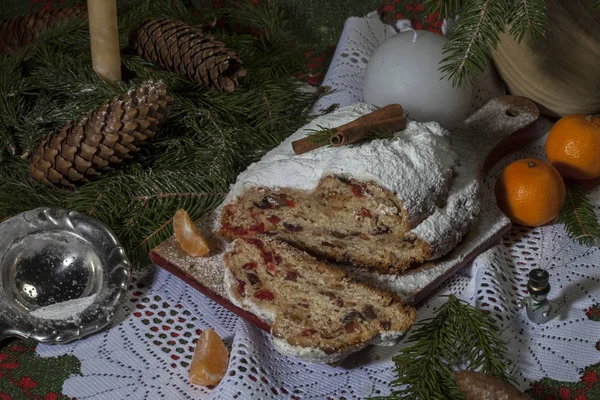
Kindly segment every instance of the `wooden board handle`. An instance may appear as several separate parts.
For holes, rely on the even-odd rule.
[[[478,158],[478,163],[482,166],[480,175],[485,177],[491,168],[503,157],[542,136],[539,127],[539,110],[533,101],[519,96],[508,95],[495,98],[460,124],[452,131],[453,147],[460,153],[470,153]]]

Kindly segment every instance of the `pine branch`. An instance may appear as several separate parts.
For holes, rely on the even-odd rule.
[[[449,41],[444,47],[444,58],[441,63],[440,69],[446,78],[452,81],[453,86],[461,87],[485,70],[491,59],[492,52],[498,45],[500,36],[506,25],[511,25],[510,33],[519,43],[528,33],[534,41],[545,35],[546,30],[549,23],[545,0],[540,0],[427,0],[426,5],[430,11],[439,11],[444,18],[458,13],[460,17]]]
[[[566,232],[571,239],[577,239],[579,244],[587,246],[594,246],[596,241],[600,239],[600,225],[593,206],[587,197],[584,189],[577,183],[572,182],[567,184],[567,191],[566,200],[559,217],[559,222],[564,224]]]
[[[595,9],[600,9],[600,0],[594,0],[592,6]]]
[[[0,166],[0,219],[3,220],[27,210],[52,204],[60,207],[64,207],[68,198],[72,195],[71,191],[62,189],[48,188],[34,182],[29,177],[27,171],[27,161],[16,157],[11,157],[4,160]]]
[[[378,398],[391,400],[402,399],[464,399],[456,384],[454,377],[454,369],[466,365],[466,369],[475,370],[510,380],[507,372],[510,364],[507,358],[507,350],[491,317],[450,294],[446,303],[437,310],[434,317],[424,320],[413,327],[413,332],[405,341],[411,345],[404,348],[393,359],[396,368],[397,378],[392,382],[392,386],[397,388],[390,396]]]
[[[323,146],[329,145],[331,137],[335,134],[335,130],[331,128],[326,128],[317,124],[317,129],[313,129],[306,131],[310,133],[306,136],[309,137],[313,143]]]
[[[227,4],[221,11],[226,15],[234,13],[236,16],[235,23],[247,28],[252,27],[256,28],[260,26],[260,40],[264,46],[272,46],[275,44],[289,44],[291,40],[295,40],[294,36],[289,29],[285,14],[281,9],[273,4],[254,4],[251,2],[237,2],[229,0]]]
[[[508,23],[511,25],[510,34],[520,43],[525,35],[529,34],[533,41],[535,41],[544,36],[549,22],[547,14],[546,4],[546,0],[513,0],[512,13],[509,17]]]
[[[440,71],[457,87],[461,87],[485,70],[491,57],[491,53],[500,41],[499,36],[504,30],[508,10],[506,0],[470,0],[465,3],[450,41],[444,45],[444,58],[441,63]]]
[[[198,218],[205,213],[214,209],[223,199],[228,188],[226,184],[216,185],[208,179],[204,171],[174,170],[155,171],[131,166],[126,173],[107,176],[87,184],[72,195],[66,203],[66,207],[78,211],[88,213],[110,226],[128,250],[128,255],[137,262],[143,260],[150,249],[168,238],[172,233],[171,226],[165,223],[172,217],[177,209],[185,208],[193,218]]]
[[[231,6],[222,15],[226,27],[241,23],[252,34],[235,34],[225,28],[213,29],[211,34],[231,47],[242,59],[249,74],[233,93],[209,91],[176,74],[162,70],[136,56],[127,47],[121,49],[126,81],[110,85],[98,78],[91,68],[88,24],[69,20],[44,32],[36,44],[8,58],[0,58],[0,219],[40,206],[60,206],[91,214],[111,227],[138,266],[144,266],[148,251],[172,234],[170,220],[178,208],[185,208],[195,220],[215,208],[240,171],[308,121],[307,112],[318,96],[304,90],[304,84],[294,76],[305,66],[304,46],[298,43],[286,28],[285,20],[276,6],[255,6],[240,3],[240,7]],[[104,174],[97,179],[71,190],[42,186],[31,181],[27,172],[27,161],[20,157],[37,144],[41,137],[61,127],[69,120],[77,121],[108,99],[118,95],[149,78],[164,80],[174,100],[172,111],[162,123],[160,131],[123,169]],[[120,42],[126,47],[129,29],[143,19],[155,17],[178,17],[188,23],[204,26],[212,13],[188,8],[181,0],[146,0],[141,3],[130,0],[119,1]]]

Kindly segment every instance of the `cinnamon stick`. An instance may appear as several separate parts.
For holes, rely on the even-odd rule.
[[[299,155],[316,149],[322,147],[327,144],[322,144],[316,143],[310,136],[292,142],[292,147],[295,153],[295,154]]]
[[[355,120],[341,126],[333,129],[333,133],[328,143],[317,143],[311,136],[292,142],[293,151],[297,154],[301,154],[326,145],[331,145],[337,147],[358,142],[364,139],[366,135],[378,130],[387,129],[393,132],[399,131],[404,129],[406,125],[406,119],[403,108],[398,104],[391,104],[363,116]]]

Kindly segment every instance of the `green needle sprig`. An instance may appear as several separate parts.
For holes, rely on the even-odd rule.
[[[438,11],[442,18],[452,18],[459,15],[455,28],[449,38],[449,42],[444,45],[444,57],[441,63],[440,69],[448,79],[452,81],[454,86],[462,87],[485,70],[490,62],[493,50],[497,47],[500,41],[500,36],[509,25],[509,34],[520,43],[527,34],[534,41],[545,36],[549,23],[545,0],[425,0],[424,5],[428,16]],[[594,0],[593,7],[600,6],[600,0]]]
[[[90,214],[110,226],[137,265],[146,265],[148,251],[172,234],[171,218],[179,208],[185,208],[194,220],[217,207],[239,173],[290,134],[311,120],[307,113],[319,95],[305,91],[305,84],[295,76],[306,69],[308,48],[294,37],[280,8],[274,4],[257,5],[246,2],[228,2],[228,7],[217,11],[208,11],[203,2],[176,0],[119,0],[119,27],[124,81],[112,84],[102,81],[91,68],[89,28],[86,19],[69,19],[40,34],[35,45],[25,48],[11,56],[0,57],[0,221],[23,211],[40,206],[59,206]],[[148,79],[163,80],[174,99],[173,106],[155,137],[123,167],[70,190],[36,184],[28,176],[28,155],[44,136],[71,121],[76,121],[106,101]],[[129,34],[135,25],[146,18],[170,18],[203,28],[238,54],[248,73],[234,92],[216,92],[198,85],[177,74],[159,68],[134,54],[128,43]],[[214,27],[214,12],[222,23]]]
[[[576,240],[581,245],[592,247],[600,240],[600,225],[593,206],[587,197],[584,189],[580,184],[573,182],[568,182],[566,186],[566,200],[559,216],[559,222],[564,223],[566,232],[570,238]]]
[[[450,294],[446,303],[439,308],[433,317],[424,320],[414,326],[412,332],[406,341],[410,345],[404,348],[393,359],[395,366],[397,377],[392,383],[393,391],[389,396],[376,398],[390,400],[428,400],[447,399],[454,400],[465,399],[455,383],[454,372],[457,368],[477,371],[510,380],[508,373],[510,365],[505,344],[492,318],[492,317]]]
[[[336,130],[333,128],[327,128],[317,125],[318,129],[312,129],[308,130],[309,134],[307,136],[316,144],[323,146],[329,146],[330,144],[331,137],[336,134]],[[360,143],[366,142],[378,139],[388,139],[393,137],[394,132],[389,129],[378,129],[367,133],[362,141],[354,144],[360,145]]]

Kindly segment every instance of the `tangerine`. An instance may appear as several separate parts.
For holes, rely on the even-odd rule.
[[[594,179],[600,177],[600,118],[592,115],[580,114],[572,114],[561,118],[550,130],[546,143],[546,155],[551,163],[565,179],[584,180]]]
[[[189,378],[191,383],[204,386],[213,386],[218,384],[225,375],[228,365],[228,361],[229,355],[226,347],[217,333],[211,329],[206,329],[201,334],[197,341],[189,372]]]
[[[176,239],[181,248],[189,255],[201,257],[209,253],[209,247],[196,226],[191,219],[188,213],[183,209],[179,209],[174,216],[174,230]]]
[[[565,184],[558,171],[549,163],[533,158],[529,158],[516,161],[507,166],[501,173],[496,183],[495,192],[498,205],[503,212],[515,223],[526,226],[541,226],[555,219],[559,214],[564,203],[566,194]]]

